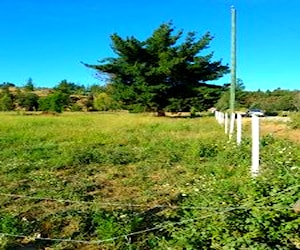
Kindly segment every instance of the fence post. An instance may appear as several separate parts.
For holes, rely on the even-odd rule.
[[[242,140],[242,118],[241,114],[237,114],[237,145],[240,145]]]
[[[215,114],[217,122],[220,124],[221,124],[221,112],[217,111],[216,112]]]
[[[221,125],[224,123],[224,116],[223,112],[220,112],[219,120],[221,121],[219,121]]]
[[[234,127],[235,117],[235,113],[231,113],[230,122],[229,134],[229,138],[230,140],[232,136],[234,131]]]
[[[228,134],[228,113],[225,113],[225,134]]]
[[[252,177],[256,177],[258,175],[259,171],[259,117],[258,117],[255,115],[253,115],[252,118],[252,160],[251,173]]]

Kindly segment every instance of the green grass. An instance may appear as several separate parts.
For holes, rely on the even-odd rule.
[[[145,114],[109,113],[65,113],[57,116],[33,115],[18,115],[14,113],[0,113],[0,193],[22,195],[27,196],[20,198],[0,195],[0,233],[23,234],[33,237],[37,233],[43,237],[58,238],[70,238],[76,240],[104,240],[116,237],[120,238],[102,244],[90,245],[73,243],[38,241],[33,242],[52,249],[164,249],[168,248],[175,249],[230,249],[255,245],[259,249],[272,249],[276,244],[283,249],[293,246],[298,242],[299,219],[289,208],[299,196],[299,148],[287,141],[267,136],[262,139],[262,174],[254,181],[250,176],[250,140],[246,138],[240,148],[227,140],[223,130],[212,117],[192,118],[179,118],[155,117]],[[0,248],[12,249],[22,240],[12,237],[0,237]],[[120,236],[151,228],[160,226],[160,230],[154,230],[125,238]],[[247,209],[222,213],[227,207],[247,206]],[[69,202],[40,199],[31,199],[27,197],[43,197],[55,199],[70,200]],[[257,214],[257,207],[271,207],[272,212],[263,210],[261,214]],[[205,207],[214,209],[186,209],[182,207]],[[274,210],[273,206],[282,206],[286,209]],[[288,227],[281,226],[278,221],[284,222]],[[268,227],[270,222],[277,225]],[[30,242],[34,240],[24,239]]]
[[[150,183],[163,182],[162,178],[169,179],[169,175],[177,174],[175,169],[185,169],[184,165],[193,163],[198,161],[197,148],[200,144],[199,137],[209,141],[220,134],[218,127],[209,121],[206,117],[205,121],[197,120],[177,120],[125,114],[86,114],[64,115],[52,117],[34,116],[15,116],[2,114],[1,120],[5,119],[5,123],[1,123],[1,147],[2,171],[6,174],[3,182],[8,184],[0,186],[2,192],[16,192],[46,195],[55,195],[59,198],[76,198],[80,199],[87,195],[85,188],[88,180],[96,185],[100,182],[116,182],[120,186],[125,181],[125,188],[139,184],[139,196],[144,193],[143,184],[147,190]],[[117,194],[125,190],[116,190],[109,198],[123,200],[127,198],[122,194],[119,198]],[[169,172],[158,178],[160,170],[171,168]],[[145,200],[156,200],[156,196],[152,195]],[[142,180],[146,178],[146,183]]]

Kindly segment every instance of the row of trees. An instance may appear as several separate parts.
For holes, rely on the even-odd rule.
[[[17,87],[11,83],[4,83],[0,84],[0,110],[3,111],[17,110],[34,111],[42,111],[61,112],[65,110],[83,110],[93,106],[92,103],[87,103],[89,102],[87,93],[87,89],[83,86],[77,85],[73,83],[69,82],[65,80],[61,81],[58,85],[51,89],[49,88],[44,89],[40,88],[35,88],[32,82],[32,79],[29,79],[27,83],[22,87]],[[80,98],[82,105],[78,104],[77,103]]]
[[[113,87],[109,84],[105,86],[95,85],[87,87],[63,80],[53,88],[42,88],[34,87],[30,78],[29,83],[21,87],[17,87],[13,84],[9,83],[4,83],[0,84],[0,111],[22,110],[27,111],[48,111],[52,112],[73,111],[103,111],[127,109],[133,112],[143,111],[143,106],[136,106],[128,105],[114,99],[113,92]],[[236,94],[236,102],[235,106],[237,110],[243,110],[251,108],[259,108],[264,110],[270,114],[275,114],[281,111],[300,111],[300,90],[288,90],[276,89],[272,91],[246,91],[242,81],[238,79],[238,84]],[[173,99],[173,105],[164,109],[164,111],[203,111],[213,107],[223,111],[229,109],[229,94],[230,96],[229,85],[221,86],[211,86],[201,87],[198,98],[185,100],[180,98],[177,102]]]
[[[35,87],[31,78],[23,87],[17,87],[15,84],[6,82],[0,84],[0,111],[10,111],[14,110],[33,111],[55,112],[59,113],[65,111],[99,111],[118,110],[123,108],[119,103],[114,101],[110,95],[110,86],[93,85],[88,87],[63,80],[53,88],[43,88]]]
[[[246,91],[244,84],[240,78],[237,82],[236,95],[236,100],[235,107],[239,110],[257,108],[264,110],[268,115],[274,115],[280,111],[300,111],[300,90],[285,90],[278,88],[272,91],[269,90],[265,91],[258,90],[256,91]],[[230,92],[227,91],[222,93],[222,94],[215,106],[218,110],[224,111],[229,109]]]
[[[218,79],[229,72],[229,65],[223,65],[221,60],[213,60],[213,52],[203,53],[208,47],[213,38],[208,32],[198,39],[195,32],[189,32],[184,39],[182,31],[175,32],[170,22],[159,26],[148,39],[141,41],[134,37],[121,38],[118,34],[111,35],[112,47],[117,57],[104,59],[96,65],[83,63],[85,66],[96,70],[98,75],[107,79],[107,84],[103,86],[92,86],[88,88],[63,80],[54,88],[43,91],[35,88],[31,78],[22,88],[16,88],[14,84],[4,83],[0,86],[0,111],[17,109],[61,112],[65,110],[84,111],[101,110],[101,111],[123,109],[135,112],[155,111],[162,115],[166,111],[202,111],[214,107],[220,110],[228,110],[229,98],[229,84],[221,86],[209,84],[209,81]],[[260,91],[250,92],[245,90],[243,82],[238,80],[236,88],[236,105],[237,109],[252,108],[260,108],[270,112],[278,111],[299,110],[299,91],[277,90],[264,92]]]

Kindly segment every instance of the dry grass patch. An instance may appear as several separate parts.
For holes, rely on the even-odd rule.
[[[291,129],[287,123],[283,123],[267,121],[263,121],[262,123],[261,130],[261,134],[263,135],[272,134],[281,138],[290,140],[296,143],[300,143],[300,129]]]

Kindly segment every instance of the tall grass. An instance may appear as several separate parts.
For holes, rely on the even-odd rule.
[[[290,117],[291,121],[290,122],[290,127],[293,129],[300,129],[300,114],[298,113],[294,113],[296,114],[292,114]]]
[[[262,139],[263,172],[255,181],[249,176],[250,158],[250,140],[246,138],[240,147],[228,141],[221,127],[210,117],[190,119],[158,117],[142,114],[110,113],[67,113],[57,116],[32,115],[28,116],[11,113],[0,113],[1,122],[0,127],[0,193],[26,196],[21,198],[0,195],[0,233],[34,235],[53,238],[70,238],[76,240],[103,240],[118,237],[114,240],[87,248],[85,244],[39,241],[34,242],[55,249],[180,249],[184,248],[197,249],[229,249],[257,245],[257,249],[266,249],[276,243],[281,248],[294,246],[299,238],[295,232],[299,229],[296,216],[286,207],[294,202],[300,193],[296,187],[299,176],[299,149],[286,141],[267,136]],[[5,248],[13,247],[19,242],[18,238],[2,237],[0,243]],[[263,210],[262,214],[257,214],[258,207],[275,205],[285,206],[285,210]],[[245,209],[225,213],[228,207],[241,207]],[[281,220],[288,223],[289,228],[282,228],[277,223]],[[143,232],[126,238],[120,236],[146,230]],[[266,226],[272,222],[276,223],[275,230],[271,230],[272,225]],[[275,195],[285,189],[290,190],[282,195]],[[184,207],[196,207],[205,209],[188,209]],[[156,227],[160,230],[146,231]],[[263,236],[264,232],[269,232],[268,236]],[[53,200],[41,199],[47,197]],[[241,230],[242,225],[248,225]],[[256,232],[251,235],[251,230]]]

